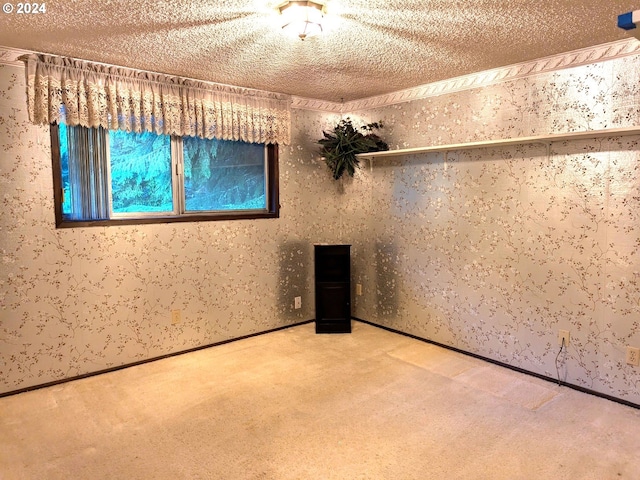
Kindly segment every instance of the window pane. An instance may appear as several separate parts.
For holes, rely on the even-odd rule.
[[[71,188],[69,176],[69,160],[67,130],[66,124],[59,124],[58,129],[58,134],[60,150],[60,161],[63,193],[62,202],[62,213],[66,216],[71,215],[72,211],[71,202]]]
[[[112,197],[113,213],[155,212],[173,212],[172,172],[170,136],[151,133],[130,133],[122,131],[109,131]]]
[[[184,137],[183,142],[185,203],[187,211],[266,210],[265,151],[264,145],[233,141],[209,140],[192,137]]]

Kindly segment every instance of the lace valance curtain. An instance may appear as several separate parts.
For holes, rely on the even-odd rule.
[[[38,124],[65,123],[72,126],[99,127],[130,132],[146,131],[181,136],[196,136],[209,139],[238,140],[255,143],[290,144],[290,100],[288,96],[255,90],[209,83],[61,57],[38,54],[21,56],[26,66],[28,112],[31,122]]]

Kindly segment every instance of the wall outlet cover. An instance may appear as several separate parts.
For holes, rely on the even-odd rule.
[[[630,365],[636,366],[640,366],[640,348],[633,347],[627,346],[626,355],[626,363]]]
[[[564,341],[564,347],[568,347],[570,343],[570,332],[567,330],[559,330],[558,337],[558,345],[562,346],[563,344],[563,339]]]

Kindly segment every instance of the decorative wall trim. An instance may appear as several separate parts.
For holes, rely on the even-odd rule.
[[[7,65],[24,67],[24,63],[17,58],[21,56],[32,53],[32,52],[24,50],[17,49],[10,47],[0,46],[0,65]]]
[[[312,110],[333,113],[344,113],[346,104],[343,103],[326,101],[296,96],[292,96],[292,102],[291,107],[297,109]]]
[[[640,54],[640,41],[634,38],[622,40],[599,45],[508,66],[457,77],[394,92],[344,103],[295,96],[291,96],[291,108],[320,111],[339,114],[382,107],[474,88],[482,87],[505,81],[614,59],[633,55]],[[0,46],[0,64],[22,66],[23,62],[16,60],[20,56],[34,52]]]
[[[454,92],[491,85],[496,83],[583,65],[591,64],[637,54],[640,54],[640,42],[633,38],[617,41],[546,57],[530,61],[449,79],[391,93],[345,103],[344,111],[350,112],[387,106]]]
[[[640,54],[640,42],[634,38],[617,41],[546,57],[531,61],[457,77],[386,94],[348,102],[343,104],[299,97],[294,97],[292,108],[297,108],[339,113],[345,113],[382,107],[474,88],[484,87],[500,82],[605,61],[632,55]]]

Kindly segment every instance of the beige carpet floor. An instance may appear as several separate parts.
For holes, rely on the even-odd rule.
[[[351,335],[315,335],[312,323],[103,375],[0,399],[0,479],[546,479],[640,479],[640,411],[566,388],[354,321]]]

